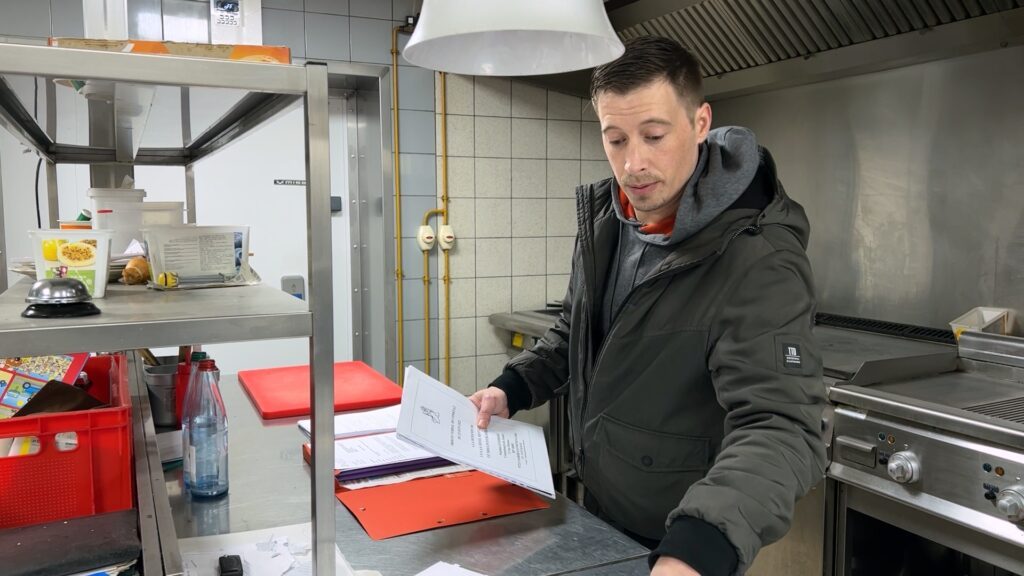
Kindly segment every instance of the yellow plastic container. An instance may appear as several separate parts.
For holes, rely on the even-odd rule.
[[[104,296],[108,278],[110,245],[113,232],[109,230],[33,230],[29,232],[34,251],[36,276],[37,280],[59,277],[69,277],[81,280],[94,298],[100,298]]]
[[[982,332],[994,334],[1008,334],[1010,329],[1010,310],[1006,308],[990,307],[976,307],[949,323],[956,338],[959,339],[961,333],[967,331]]]

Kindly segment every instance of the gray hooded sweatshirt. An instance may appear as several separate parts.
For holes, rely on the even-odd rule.
[[[673,247],[698,232],[734,203],[744,192],[753,180],[759,164],[759,153],[755,135],[750,130],[740,127],[722,127],[710,131],[705,142],[700,145],[697,163],[693,173],[685,184],[677,212],[673,231],[669,235],[644,233],[639,230],[643,223],[626,217],[618,198],[618,189],[612,187],[612,204],[620,222],[618,249],[608,275],[602,311],[602,333],[606,333],[630,291],[664,260],[672,251]]]

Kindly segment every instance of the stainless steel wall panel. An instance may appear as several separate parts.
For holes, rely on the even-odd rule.
[[[939,327],[976,305],[996,305],[1024,311],[1024,147],[1024,112],[1018,96],[1024,92],[1024,47],[1017,47],[866,75],[714,102],[716,125],[749,125],[775,156],[787,191],[807,208],[813,230],[809,249],[822,311]]]
[[[127,2],[127,9],[129,38],[147,40],[164,40],[163,27],[162,4],[161,0],[132,0]]]
[[[201,43],[208,43],[210,36],[209,21],[210,11],[208,2],[198,2],[194,0],[163,0],[163,21],[164,39],[169,41]]]
[[[50,0],[51,33],[55,37],[84,37],[83,4],[81,0]]]

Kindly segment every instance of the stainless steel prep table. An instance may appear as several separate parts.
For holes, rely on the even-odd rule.
[[[647,550],[560,495],[549,509],[487,520],[373,542],[343,505],[337,503],[337,544],[355,569],[375,569],[387,576],[412,576],[438,561],[452,562],[489,575],[527,576],[571,574],[598,576],[606,574],[648,574],[646,562]],[[177,538],[259,529],[309,521],[309,468],[303,463],[300,446],[304,438],[296,426],[297,418],[261,421],[234,375],[222,377],[221,388],[229,416],[230,450],[230,491],[225,498],[210,501],[194,500],[183,493],[180,467],[164,474]]]

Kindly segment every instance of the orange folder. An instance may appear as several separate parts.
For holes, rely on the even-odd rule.
[[[309,365],[242,371],[238,371],[238,380],[253,402],[263,419],[270,419],[294,416],[309,416],[310,410]],[[338,362],[334,366],[334,412],[394,405],[400,403],[402,388],[361,361]]]
[[[371,538],[376,540],[523,512],[548,508],[550,504],[531,491],[475,470],[434,477],[417,479],[401,483],[354,490],[337,487],[336,496],[358,520]]]
[[[336,497],[357,519],[371,538],[377,540],[524,512],[549,508],[550,504],[535,493],[479,471],[474,470],[356,490],[346,489],[336,484]],[[309,444],[303,446],[304,460],[310,461]]]

